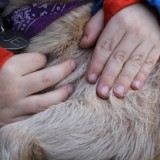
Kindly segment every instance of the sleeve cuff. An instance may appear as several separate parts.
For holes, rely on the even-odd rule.
[[[2,68],[4,64],[8,59],[14,55],[12,52],[5,49],[1,47],[0,48],[0,70]]]
[[[140,2],[140,0],[104,0],[103,4],[104,16],[105,24],[110,20],[112,16],[116,14],[117,12],[126,7],[136,3]]]

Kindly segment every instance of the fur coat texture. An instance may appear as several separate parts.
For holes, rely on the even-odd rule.
[[[129,90],[126,97],[123,99],[118,99],[114,97],[112,92],[107,100],[100,99],[96,94],[96,85],[92,85],[87,82],[85,77],[85,73],[92,54],[93,49],[81,49],[78,45],[82,35],[84,26],[90,17],[92,3],[88,3],[73,10],[54,22],[30,41],[30,45],[25,50],[25,52],[39,52],[48,55],[48,63],[46,67],[50,66],[70,58],[74,58],[78,64],[76,71],[58,84],[48,89],[49,90],[62,85],[70,83],[74,84],[76,89],[73,95],[66,101],[57,105],[52,106],[46,110],[33,116],[29,119],[8,125],[0,129],[0,160],[160,160],[160,103],[159,99],[160,95],[160,68],[158,63],[144,87],[139,91]],[[15,0],[10,0],[10,3],[6,11],[6,15],[14,9],[36,1],[37,0],[23,0],[19,1]]]

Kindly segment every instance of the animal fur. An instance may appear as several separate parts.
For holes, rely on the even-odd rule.
[[[108,100],[103,100],[97,97],[95,90],[96,85],[92,85],[87,82],[85,77],[85,73],[92,54],[92,49],[83,50],[78,47],[79,42],[83,33],[84,26],[90,17],[91,2],[72,11],[53,23],[38,35],[31,39],[31,43],[26,49],[27,52],[40,52],[49,56],[48,67],[69,58],[74,58],[77,62],[78,65],[76,71],[69,76],[55,87],[70,83],[74,84],[76,88],[74,93],[70,99],[65,102],[50,107],[46,110],[34,116],[27,120],[8,125],[0,129],[0,159],[3,160],[160,160],[160,103],[159,99],[160,95],[160,68],[158,63],[144,87],[139,91],[130,90],[124,99],[118,99],[114,97],[112,91]],[[28,3],[28,1],[22,1],[10,0],[11,7],[6,10],[11,12],[11,8],[16,8],[17,6]]]

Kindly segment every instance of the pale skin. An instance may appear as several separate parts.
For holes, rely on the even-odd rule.
[[[125,96],[129,88],[137,90],[141,89],[144,84],[150,73],[154,67],[160,55],[160,28],[156,18],[146,7],[140,4],[136,4],[123,9],[113,16],[109,22],[104,26],[104,16],[102,8],[96,15],[95,14],[92,18],[88,23],[85,28],[83,37],[79,45],[83,48],[88,48],[96,44],[90,64],[87,73],[87,78],[89,82],[94,83],[98,80],[97,89],[97,94],[102,98],[107,98],[112,87],[115,97],[121,98]]]
[[[65,100],[72,94],[73,90],[73,85],[67,85],[59,88],[47,93],[41,94],[36,94],[36,93],[56,84],[67,76],[72,72],[73,72],[76,67],[76,62],[72,59],[68,60],[57,65],[55,65],[46,69],[42,69],[48,61],[45,56],[41,54],[37,53],[28,53],[16,55],[7,60],[0,71],[0,127],[6,126],[4,125],[15,122],[29,118],[32,115],[40,112],[46,109],[50,106],[61,102]]]
[[[84,35],[80,44],[81,48],[87,48],[96,44],[92,58],[87,73],[87,78],[89,82],[94,83],[99,79],[97,87],[97,94],[102,98],[108,98],[110,89],[113,88],[116,97],[124,97],[130,86],[134,89],[140,89],[144,84],[147,78],[158,60],[160,53],[160,29],[157,21],[150,11],[142,5],[138,4],[126,8],[117,13],[105,26],[104,22],[102,9],[89,21],[84,30]],[[0,127],[10,123],[26,119],[33,115],[46,109],[50,106],[61,102],[68,98],[73,93],[73,87],[70,85],[64,86],[53,91],[43,94],[34,94],[50,86],[54,85],[71,73],[76,67],[74,60],[69,60],[62,63],[46,69],[42,69],[46,63],[46,57],[38,53],[30,54],[25,54],[15,55],[6,62],[0,71],[0,90],[4,92],[0,92]]]

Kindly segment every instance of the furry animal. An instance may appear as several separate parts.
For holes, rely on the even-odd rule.
[[[160,95],[160,68],[158,63],[144,87],[139,91],[130,90],[124,99],[118,99],[114,97],[112,91],[108,100],[103,100],[98,97],[95,92],[96,85],[92,85],[87,82],[85,77],[85,73],[92,54],[92,49],[82,50],[78,45],[79,42],[83,33],[83,28],[90,17],[91,3],[88,3],[68,13],[64,16],[50,25],[43,31],[35,37],[31,39],[30,45],[26,49],[27,52],[40,52],[48,55],[49,58],[47,67],[55,64],[69,58],[74,58],[77,62],[78,65],[76,71],[74,72],[60,83],[50,89],[66,84],[71,83],[75,84],[76,89],[70,99],[65,102],[50,107],[46,110],[33,116],[30,119],[8,125],[0,129],[0,159],[3,160],[84,160],[160,160],[160,103],[159,99]],[[18,1],[14,0],[10,0],[10,5],[5,12],[7,13],[16,8],[34,2],[25,0]]]

